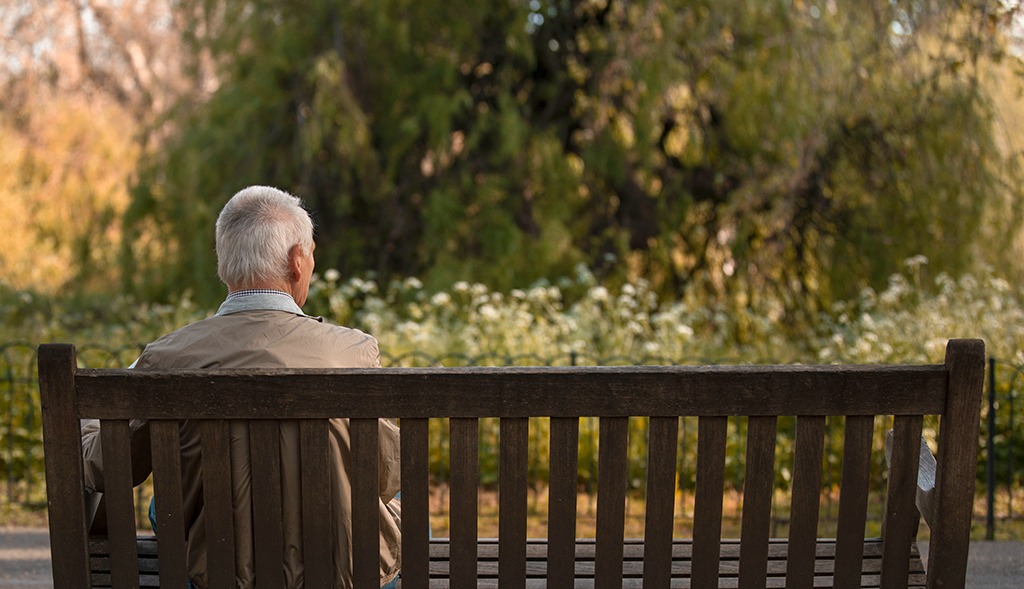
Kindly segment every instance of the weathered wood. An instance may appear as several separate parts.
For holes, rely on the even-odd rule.
[[[767,548],[770,531],[771,503],[774,480],[774,454],[777,429],[777,417],[749,417],[748,424],[746,463],[741,531],[741,543],[739,588],[744,589],[754,589],[761,585],[766,574],[768,554]]]
[[[579,418],[563,418],[553,417],[550,422],[550,445],[548,534],[549,542],[547,546],[547,584],[552,587],[567,587],[571,585],[574,574],[578,465]]]
[[[980,422],[981,391],[983,387],[985,358],[984,345],[981,340],[952,340],[947,347],[946,364],[949,371],[949,392],[942,416],[940,426],[937,460],[938,464],[935,496],[933,500],[935,524],[930,531],[929,558],[928,583],[928,588],[961,587],[965,582]]]
[[[134,500],[132,492],[132,479],[129,424],[124,420],[101,420],[100,427],[105,486],[103,491],[106,502],[108,532],[111,539],[112,579],[115,584],[126,589],[138,587],[138,559],[135,547],[135,531],[137,527],[135,519]]]
[[[923,421],[922,416],[895,416],[892,457],[889,470],[883,532],[884,546],[881,582],[883,587],[898,587],[907,578],[911,545],[915,543],[915,535],[920,517],[915,504],[921,436]]]
[[[398,417],[519,417],[538,414],[552,417],[603,416],[816,415],[940,414],[944,410],[947,373],[943,366],[784,366],[641,367],[417,368],[309,370],[217,370],[174,373],[82,370],[77,379],[80,411],[99,418],[178,418],[184,407],[201,406],[204,416],[215,418],[258,418],[274,415],[294,418],[343,417],[378,417],[383,406]]]
[[[378,419],[350,419],[352,450],[351,482],[352,486],[352,536],[353,582],[355,589],[380,589],[380,546],[379,477],[379,444]],[[322,544],[331,545],[321,539]],[[333,577],[328,577],[329,584]]]
[[[202,452],[201,465],[203,476],[204,521],[207,546],[207,573],[210,587],[227,587],[233,585],[235,580],[235,545],[233,507],[233,498],[230,453],[229,423],[222,420],[203,420],[200,424]]]
[[[429,456],[429,424],[427,419],[406,418],[402,420],[400,430],[401,441],[402,537],[402,568],[401,575],[405,586],[409,588],[426,587],[428,583],[429,543]]]
[[[499,493],[499,581],[502,589],[521,589],[525,587],[526,571],[526,546],[528,442],[529,424],[528,418],[502,418],[500,422]]]
[[[479,481],[477,452],[478,444],[478,419],[452,418],[449,423],[450,427],[450,447],[451,483],[450,504],[451,560],[451,580],[455,585],[463,587],[475,587],[477,580],[476,544],[477,537],[477,489]]]
[[[575,544],[578,577],[567,585],[555,586],[545,582],[548,540],[530,538],[526,543],[527,565],[526,587],[555,588],[579,586],[594,587],[594,558],[596,547],[593,539],[581,538]],[[788,550],[786,539],[772,539],[769,543],[769,564],[765,587],[789,587],[786,577],[787,567],[791,565],[787,558]],[[479,539],[476,549],[480,567],[480,578],[477,586],[498,587],[496,559],[499,551],[497,538]],[[430,541],[431,574],[435,576],[430,582],[419,587],[456,587],[448,581],[449,540],[441,538]],[[823,539],[818,541],[812,556],[814,561],[815,587],[831,587],[835,550],[834,540]],[[689,574],[691,569],[691,540],[675,539],[672,546],[673,557],[671,587],[693,587]],[[639,571],[645,556],[644,540],[632,539],[624,543],[623,587],[640,587]],[[876,538],[866,540],[862,548],[864,566],[861,578],[864,587],[880,587],[882,541]],[[156,587],[156,540],[151,535],[139,538],[138,549],[140,556],[140,579],[142,587]],[[736,539],[722,540],[720,551],[723,555],[720,584],[716,583],[715,587],[736,587],[740,547]],[[109,543],[93,541],[90,545],[98,586],[109,586]],[[915,547],[910,557],[910,570],[905,583],[898,586],[923,587],[925,581],[924,568]],[[415,589],[415,585],[405,585],[403,576],[403,586]]]
[[[260,584],[266,583],[272,586],[285,586],[283,565],[284,545],[280,443],[280,423],[275,420],[255,420],[249,424],[252,487],[254,560],[256,578]],[[164,536],[161,528],[160,535],[162,543]]]
[[[597,536],[596,572],[597,578],[597,589],[610,589],[621,586],[624,528],[625,494],[627,479],[628,418],[620,417],[601,417],[599,427],[598,470],[598,496],[596,532]]]
[[[671,554],[675,499],[675,473],[678,428],[678,417],[651,417],[650,421],[648,445],[648,473],[645,524],[644,586],[653,589],[666,589],[670,586],[671,568]]]
[[[792,500],[790,513],[789,551],[786,558],[789,564],[786,580],[789,589],[812,589],[814,582],[814,557],[821,492],[823,450],[825,426],[825,416],[798,416],[795,443],[796,453],[794,462]]]
[[[202,440],[203,498],[208,547],[208,586],[233,585],[237,550],[254,550],[257,577],[278,586],[282,575],[282,489],[278,424],[299,424],[303,560],[307,587],[333,585],[335,569],[331,524],[333,492],[329,471],[329,416],[350,419],[352,496],[353,572],[357,589],[378,586],[378,419],[383,408],[402,419],[403,585],[407,587],[597,587],[834,587],[923,586],[926,578],[916,550],[915,461],[923,414],[938,414],[942,420],[932,541],[933,587],[961,584],[965,569],[984,351],[980,342],[952,342],[943,366],[850,366],[526,368],[144,372],[75,369],[73,347],[40,349],[51,519],[60,513],[72,523],[54,542],[54,576],[69,579],[59,586],[86,587],[73,571],[96,583],[180,586],[185,558],[178,420],[198,420]],[[111,542],[86,546],[74,528],[84,515],[78,419],[104,419],[103,450],[116,453],[118,466],[106,473],[113,517]],[[131,484],[127,418],[163,419],[151,423],[158,529],[163,529],[159,561],[153,540],[135,540],[130,524]],[[526,490],[529,418],[551,417],[549,540],[526,539]],[[477,539],[478,419],[501,418],[499,540]],[[450,418],[450,540],[428,540],[428,418]],[[825,416],[844,416],[846,427],[837,540],[816,538]],[[650,419],[645,539],[623,540],[627,464],[628,418]],[[790,539],[769,539],[777,415],[798,415]],[[699,417],[693,542],[672,538],[678,418]],[[574,539],[580,417],[599,421],[597,538]],[[875,416],[896,415],[883,541],[864,537]],[[730,416],[748,421],[741,539],[721,538],[726,434]],[[253,476],[254,538],[235,539],[232,459],[238,443],[246,444]],[[80,553],[96,547],[83,565]]]
[[[698,564],[693,573],[693,587],[698,588],[710,588],[718,586],[718,571],[719,567],[722,514],[722,495],[724,491],[724,470],[728,422],[726,417],[701,417],[698,424],[697,469],[693,539],[694,559]]]
[[[77,394],[76,355],[74,346],[63,344],[41,345],[38,352],[40,399],[42,409],[47,495],[53,580],[55,586],[70,589],[88,588],[89,584],[89,567],[83,479],[82,448],[80,434],[80,416],[76,409]]]
[[[186,526],[183,510],[183,492],[181,467],[179,422],[171,420],[157,420],[150,423],[154,489],[156,520],[161,539],[159,546],[159,573],[160,583],[166,587],[180,587],[187,586],[185,531]]]
[[[325,539],[332,538],[332,523],[330,465],[328,450],[329,421],[322,419],[303,419],[299,424],[301,475],[302,534],[304,582],[312,587],[325,587],[334,584],[333,545]]]
[[[847,588],[854,589],[860,586],[861,552],[856,548],[863,544],[865,532],[867,501],[869,486],[871,447],[873,424],[873,416],[847,416],[845,422],[843,458],[841,480],[839,513],[837,525],[837,548],[839,552],[836,565],[836,587],[840,589]]]

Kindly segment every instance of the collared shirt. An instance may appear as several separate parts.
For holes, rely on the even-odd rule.
[[[317,320],[322,323],[324,318],[306,315],[296,303],[290,294],[282,291],[266,289],[251,289],[235,291],[229,294],[217,311],[216,315],[221,316],[247,311],[274,310],[287,312]]]

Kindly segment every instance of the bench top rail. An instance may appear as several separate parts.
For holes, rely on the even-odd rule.
[[[945,409],[949,370],[943,365],[901,366],[773,366],[657,367],[417,368],[310,370],[218,370],[187,372],[147,372],[111,369],[81,369],[74,376],[79,416],[111,419],[196,417],[242,419],[278,418],[379,417],[383,406],[394,417],[480,417],[675,416],[740,415],[745,416],[942,414]]]

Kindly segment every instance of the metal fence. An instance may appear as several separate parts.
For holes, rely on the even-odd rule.
[[[984,519],[987,538],[994,538],[997,525],[1024,520],[1024,493],[1021,488],[1022,476],[1016,469],[1024,444],[1024,416],[1019,415],[1021,390],[1024,386],[1024,367],[990,357],[985,406],[982,413],[982,440],[978,466],[979,498],[984,488],[984,501],[978,512],[978,519]],[[1,502],[30,509],[45,508],[45,484],[43,478],[42,431],[36,365],[36,345],[26,342],[0,343],[0,375],[0,411],[3,415],[0,460],[4,475]],[[440,357],[415,352],[399,355],[382,354],[384,366],[406,367],[421,366],[628,365],[661,364],[679,365],[740,363],[741,359],[730,359],[597,356],[578,351],[556,356],[484,354],[480,355],[452,354]],[[79,364],[89,367],[127,367],[141,352],[142,346],[107,347],[101,344],[88,344],[78,347]],[[580,461],[581,490],[592,490],[596,477],[596,426],[585,419],[581,425],[581,446]],[[678,467],[682,495],[695,484],[693,466],[684,457],[696,447],[696,424],[683,419],[679,443],[683,446]],[[432,435],[432,473],[435,480],[443,484],[447,473],[446,438],[439,423],[438,436]],[[742,422],[730,427],[730,439],[736,440],[735,475],[729,485],[739,491],[742,486],[739,449],[743,439]],[[481,455],[488,447],[497,445],[496,427],[481,426]],[[784,452],[792,436],[787,420],[779,423],[780,452]],[[530,473],[536,480],[543,480],[546,468],[541,459],[531,459]],[[531,426],[531,435],[539,448],[545,445],[543,423]],[[639,446],[631,449],[642,469],[646,452],[639,434]],[[837,482],[826,470],[823,483],[826,489]],[[481,465],[482,484],[487,486],[487,465]],[[645,478],[642,472],[631,473],[641,487]],[[822,517],[828,517],[830,506],[825,504]],[[884,436],[885,423],[879,429]]]

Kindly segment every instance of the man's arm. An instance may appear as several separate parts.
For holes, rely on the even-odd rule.
[[[85,485],[88,490],[102,492],[104,488],[103,465],[100,431],[100,424],[98,420],[83,420],[81,431]],[[129,422],[132,471],[132,486],[137,486],[146,480],[152,470],[152,463],[150,447],[150,428],[147,420],[133,420]]]

